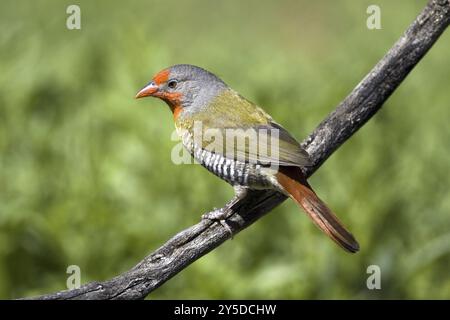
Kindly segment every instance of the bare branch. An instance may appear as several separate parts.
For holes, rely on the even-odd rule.
[[[308,176],[312,175],[328,157],[348,139],[373,116],[413,68],[427,52],[450,23],[450,0],[431,0],[402,36],[382,59],[344,100],[314,131],[302,144],[312,157],[313,165],[305,170]],[[105,282],[95,282],[87,284],[78,289],[59,292],[38,297],[34,299],[142,299],[186,267],[230,238],[230,234],[221,224],[202,221],[197,224],[179,233],[129,271]],[[243,230],[285,200],[285,196],[271,191],[252,191],[241,201],[233,205],[228,204],[223,207],[236,213],[226,221],[234,233]]]

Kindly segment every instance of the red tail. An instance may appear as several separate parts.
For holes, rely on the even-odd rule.
[[[303,208],[317,226],[323,231],[334,241],[344,249],[349,252],[354,253],[359,250],[359,245],[351,233],[349,233],[330,209],[318,197],[312,189],[304,177],[300,169],[296,167],[280,167],[280,171],[276,175],[278,182],[295,202]]]

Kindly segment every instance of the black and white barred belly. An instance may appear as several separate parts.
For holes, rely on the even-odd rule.
[[[214,174],[232,185],[239,185],[249,187],[255,189],[265,189],[270,188],[271,184],[265,172],[265,167],[259,164],[252,163],[248,163],[224,157],[222,154],[209,151],[196,146],[190,138],[184,136],[183,144],[187,150],[191,153],[195,160],[208,170]]]

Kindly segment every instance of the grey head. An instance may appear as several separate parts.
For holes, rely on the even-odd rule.
[[[155,75],[150,83],[137,93],[136,98],[150,96],[157,97],[163,100],[172,107],[181,107],[186,110],[193,111],[200,109],[209,103],[209,101],[228,88],[226,84],[214,74],[202,68],[193,65],[183,64],[178,64],[162,70]]]

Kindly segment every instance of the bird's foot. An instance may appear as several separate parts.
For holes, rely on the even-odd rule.
[[[202,215],[202,219],[212,220],[216,221],[220,220],[224,220],[230,217],[233,213],[231,210],[223,208],[218,208],[220,209],[214,208],[213,210],[209,212]]]
[[[229,225],[226,223],[226,219],[232,215],[234,214],[231,210],[227,210],[223,208],[219,208],[221,209],[213,209],[215,210],[209,212],[202,215],[202,220],[209,220],[211,221],[220,223],[226,230],[230,235],[232,239],[233,237],[233,232]]]

